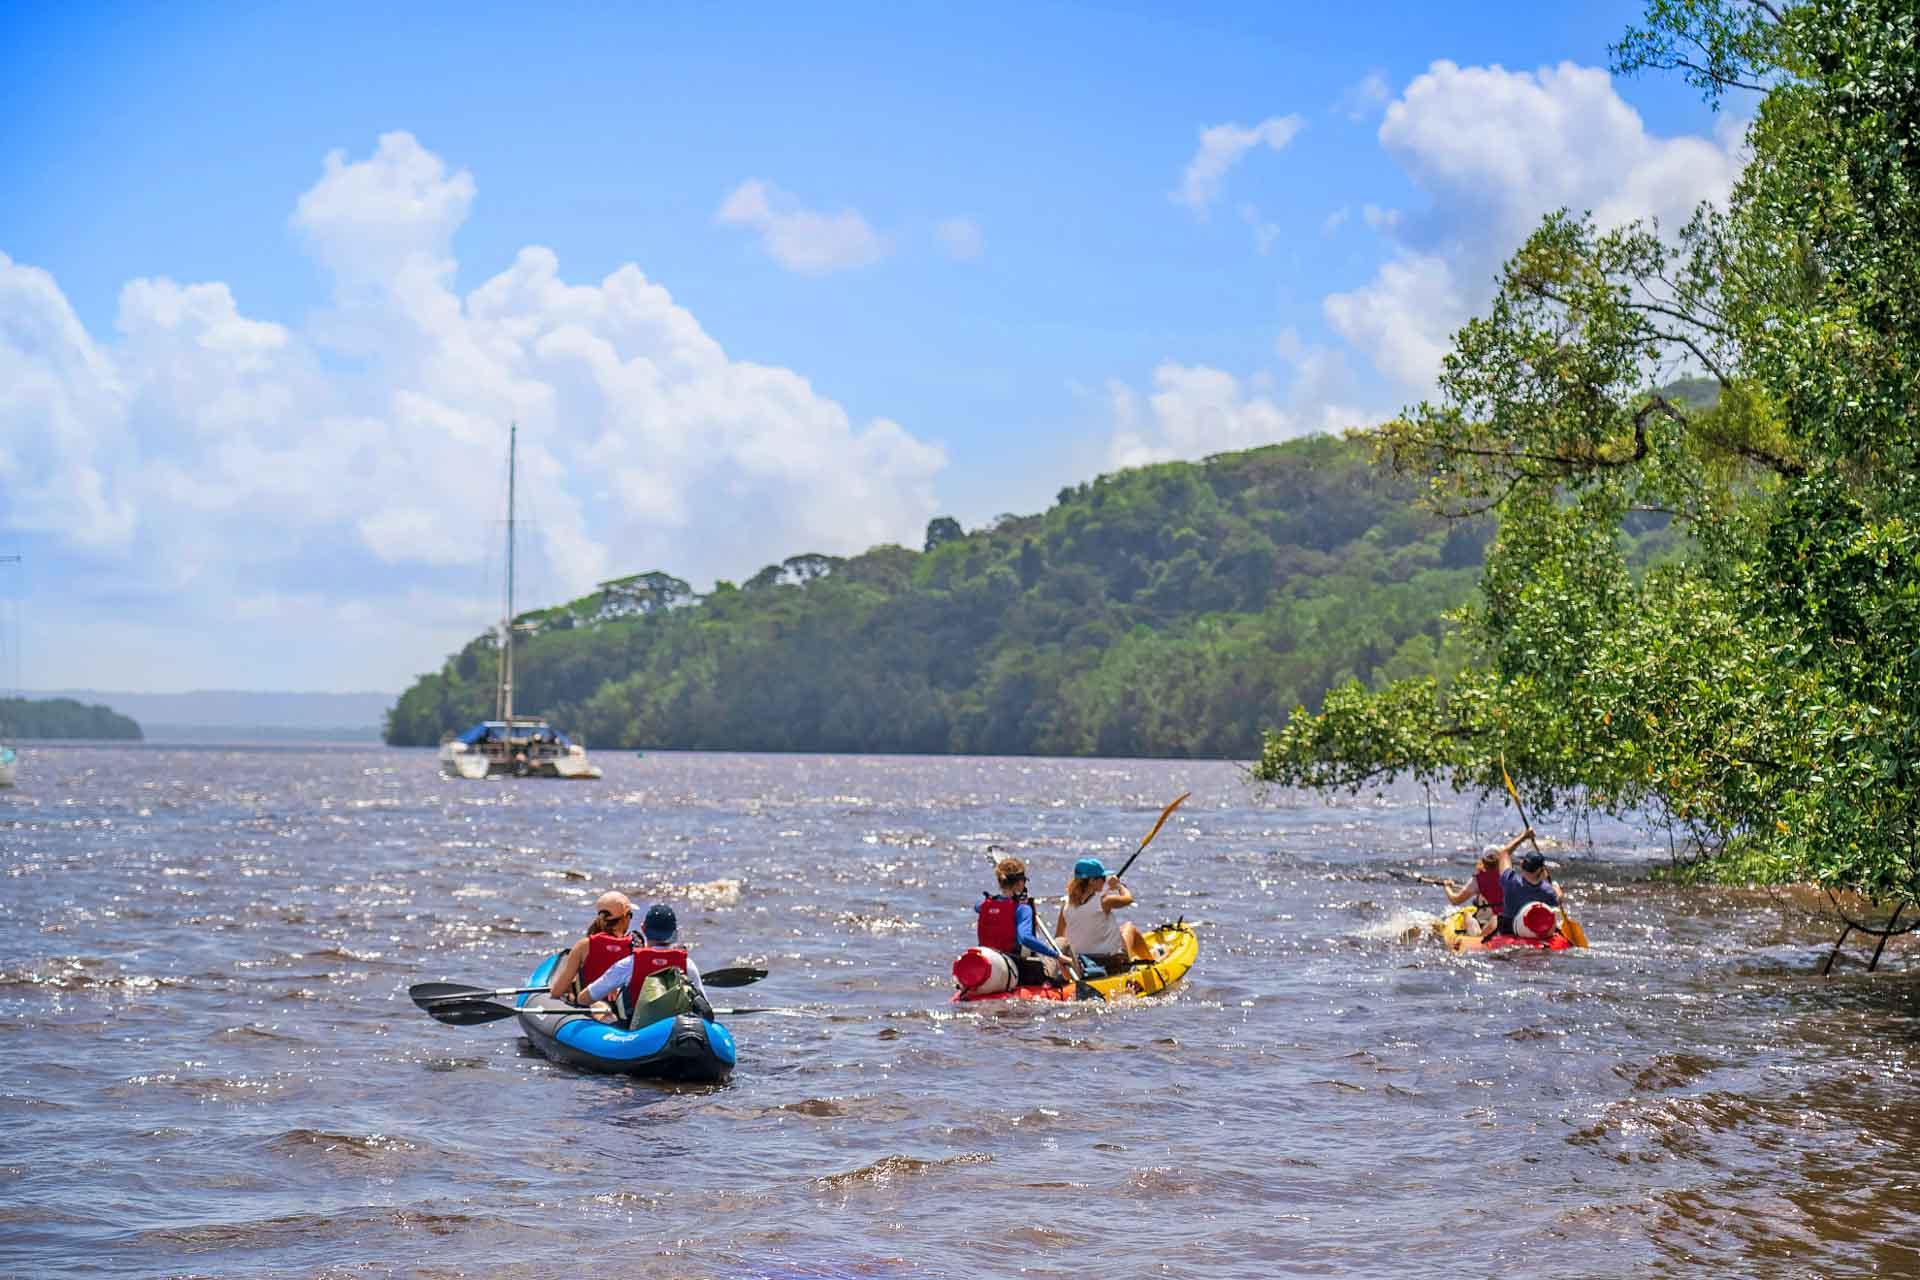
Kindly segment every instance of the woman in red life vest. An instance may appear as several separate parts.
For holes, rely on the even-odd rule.
[[[693,1011],[709,1021],[713,1016],[698,969],[684,948],[673,945],[677,934],[677,917],[671,906],[663,902],[650,906],[643,921],[641,938],[632,941],[628,954],[619,958],[602,973],[587,982],[581,1003],[590,1003],[618,993],[625,995],[616,1005],[616,1011],[633,1008],[639,1004],[640,988],[647,978],[667,968],[677,969],[684,976],[693,996]]]
[[[1492,913],[1486,921],[1475,920],[1476,931],[1484,931],[1492,926],[1502,914],[1504,896],[1500,876],[1512,866],[1512,853],[1534,833],[1529,826],[1502,848],[1487,848],[1478,861],[1473,881],[1465,887],[1458,886],[1450,879],[1442,880],[1442,886],[1450,905],[1459,906],[1473,899],[1476,910],[1484,906]]]
[[[630,931],[633,913],[631,903],[627,896],[617,891],[609,891],[596,900],[596,913],[584,936],[574,944],[555,971],[549,987],[549,994],[557,998],[568,999],[574,992],[600,976],[621,957],[632,952],[633,942]]]
[[[1020,983],[1061,982],[1063,972],[1077,976],[1079,970],[1064,959],[1053,945],[1037,936],[1035,910],[1027,894],[1027,875],[1024,862],[1008,856],[996,864],[995,872],[1000,894],[988,894],[976,905],[978,945],[1002,952],[1013,958],[1020,971]]]

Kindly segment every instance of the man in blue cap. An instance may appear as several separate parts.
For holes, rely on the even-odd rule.
[[[642,924],[642,940],[645,945],[636,947],[633,954],[620,960],[587,987],[586,996],[595,1002],[617,991],[628,991],[630,1004],[645,978],[666,968],[676,969],[683,973],[693,995],[693,1012],[710,1021],[713,1015],[698,969],[685,949],[674,945],[677,934],[677,918],[672,906],[656,902],[647,911]]]
[[[1113,912],[1132,905],[1136,899],[1117,877],[1109,874],[1099,858],[1088,857],[1077,860],[1055,932],[1082,961],[1091,960],[1109,973],[1122,972],[1135,962],[1153,964],[1157,958],[1140,930],[1130,922],[1120,920]]]

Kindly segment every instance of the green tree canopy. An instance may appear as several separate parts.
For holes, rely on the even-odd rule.
[[[135,721],[103,705],[85,704],[70,698],[32,699],[0,697],[0,740],[61,739],[139,741],[143,732]]]
[[[1490,310],[1457,333],[1434,403],[1422,403],[1379,433],[1380,445],[1403,471],[1425,478],[1428,503],[1447,514],[1497,514],[1477,602],[1459,614],[1470,669],[1448,688],[1418,676],[1373,692],[1350,684],[1268,737],[1258,775],[1274,782],[1350,788],[1398,774],[1496,788],[1501,757],[1541,810],[1576,801],[1616,812],[1664,814],[1687,826],[1722,871],[1800,878],[1906,905],[1920,899],[1920,281],[1920,28],[1908,0],[1833,0],[1784,6],[1723,0],[1656,0],[1614,51],[1617,70],[1677,69],[1715,101],[1728,92],[1759,92],[1748,163],[1724,208],[1703,208],[1672,240],[1650,225],[1607,230],[1571,211],[1549,216],[1507,265]],[[1650,517],[1672,522],[1671,554],[1636,567],[1628,533]],[[1678,369],[1711,379],[1716,396],[1650,391]]]

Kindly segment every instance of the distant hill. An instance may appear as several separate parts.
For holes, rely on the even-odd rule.
[[[0,698],[0,739],[25,740],[141,740],[142,729],[135,721],[102,705],[85,704],[73,698],[55,697],[43,699]]]
[[[1131,469],[1067,488],[1044,514],[1002,517],[970,533],[946,516],[930,523],[922,550],[885,545],[851,558],[802,553],[696,597],[684,582],[661,571],[608,581],[593,595],[517,618],[516,705],[597,746],[732,750],[1246,757],[1257,753],[1261,734],[1348,677],[1371,682],[1458,668],[1443,613],[1473,596],[1490,522],[1447,523],[1419,506],[1417,486],[1375,463],[1368,440],[1316,437],[1204,460]],[[393,745],[430,745],[493,710],[496,640],[484,634],[401,695],[386,734]]]
[[[385,709],[393,702],[391,694],[222,691],[197,691],[181,693],[141,693],[86,690],[62,690],[37,696],[61,696],[104,705],[139,722],[148,739],[205,741],[227,739],[379,741]]]

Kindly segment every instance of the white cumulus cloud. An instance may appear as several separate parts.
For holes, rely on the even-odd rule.
[[[874,263],[888,254],[889,245],[858,212],[850,208],[830,214],[802,208],[795,198],[768,182],[756,179],[745,181],[726,197],[715,216],[718,223],[756,230],[765,251],[787,269],[806,275],[821,275]]]
[[[1411,394],[1423,394],[1431,385],[1452,333],[1491,298],[1499,263],[1513,252],[1545,213],[1560,207],[1589,212],[1606,228],[1655,217],[1667,231],[1677,230],[1700,201],[1724,199],[1743,163],[1736,135],[1659,137],[1649,133],[1637,112],[1618,96],[1606,71],[1567,63],[1526,73],[1437,61],[1387,107],[1378,140],[1429,198],[1424,211],[1365,209],[1368,225],[1395,236],[1395,253],[1365,285],[1324,298],[1323,311],[1330,324]]]
[[[1202,128],[1198,148],[1186,167],[1180,185],[1169,198],[1186,206],[1198,217],[1206,217],[1209,207],[1219,195],[1227,174],[1249,151],[1262,145],[1276,151],[1283,149],[1305,124],[1297,114],[1270,118],[1250,127],[1231,123]]]
[[[476,197],[475,183],[405,134],[387,134],[364,160],[335,153],[295,208],[292,226],[332,275],[333,307],[292,329],[246,316],[226,285],[141,278],[123,287],[114,340],[88,335],[50,274],[0,256],[0,524],[52,540],[72,562],[68,598],[113,600],[128,629],[116,645],[146,647],[170,672],[149,675],[149,687],[287,687],[308,671],[333,670],[339,686],[396,688],[477,631],[493,613],[481,567],[499,560],[507,425],[520,424],[521,578],[526,605],[569,597],[612,575],[662,567],[702,585],[802,550],[850,554],[882,541],[918,543],[946,455],[885,418],[858,423],[795,371],[735,359],[635,263],[595,281],[567,281],[553,252],[533,245],[466,295],[454,291],[453,237]],[[74,643],[65,669],[35,674],[42,686],[113,684],[114,646]],[[326,636],[328,662],[313,661],[314,636]]]
[[[1115,379],[1107,385],[1107,402],[1112,427],[1107,464],[1120,468],[1179,459],[1196,459],[1220,452],[1251,448],[1299,436],[1371,424],[1379,415],[1354,406],[1352,374],[1336,351],[1303,343],[1290,328],[1275,341],[1275,353],[1287,370],[1284,390],[1271,374],[1261,373],[1245,379],[1213,367],[1164,362],[1153,371],[1153,390],[1142,393]]]

